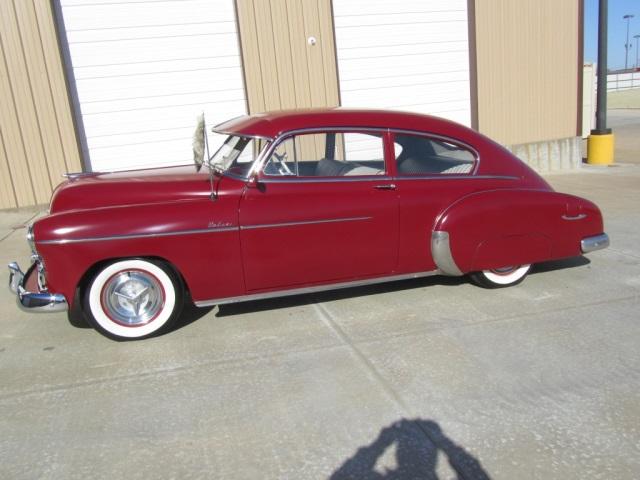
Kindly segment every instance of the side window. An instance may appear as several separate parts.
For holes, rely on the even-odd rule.
[[[398,174],[402,176],[444,174],[468,174],[472,172],[476,161],[474,153],[469,149],[459,144],[446,141],[441,139],[415,135],[396,134],[394,144],[396,165]]]
[[[322,132],[324,133],[302,134],[290,137],[279,143],[266,163],[263,171],[265,175],[274,176],[322,177],[360,176],[381,175],[385,173],[383,140],[381,134],[371,133],[345,132]]]

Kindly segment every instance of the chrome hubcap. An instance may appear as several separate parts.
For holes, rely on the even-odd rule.
[[[103,289],[101,298],[104,311],[113,321],[126,326],[137,326],[146,324],[154,320],[164,305],[164,292],[159,280],[147,272],[132,270],[120,272],[111,277]]]
[[[515,270],[520,267],[514,266],[509,266],[505,267],[489,270],[493,273],[499,275],[507,275],[515,271]]]

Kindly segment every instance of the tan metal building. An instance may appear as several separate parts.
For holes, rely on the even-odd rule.
[[[198,0],[151,2],[124,0],[0,0],[0,209],[46,203],[63,173],[84,170],[114,170],[189,162],[191,137],[196,115],[204,111],[209,125],[241,113],[280,109],[331,106],[393,108],[443,116],[475,128],[508,147],[540,171],[575,168],[580,164],[579,143],[582,96],[582,0],[406,0],[400,3],[383,0]]]

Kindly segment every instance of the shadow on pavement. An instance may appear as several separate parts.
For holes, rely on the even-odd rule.
[[[357,287],[333,290],[311,294],[305,294],[261,300],[249,301],[219,306],[215,317],[221,317],[301,306],[355,297],[361,297],[420,288],[437,285],[455,287],[468,283],[467,277],[450,277],[437,275],[429,277],[396,281]],[[545,262],[534,265],[530,274],[535,274],[589,265],[591,261],[584,256],[572,258]],[[183,311],[176,325],[172,330],[180,329],[196,321],[210,312],[214,307],[202,308],[197,307],[186,297]],[[86,319],[80,306],[81,302],[77,296],[72,307],[68,312],[68,320],[71,325],[77,328],[91,328]]]
[[[458,479],[475,480],[487,480],[491,478],[476,458],[445,435],[439,425],[433,420],[417,419],[403,419],[381,430],[377,438],[370,444],[359,448],[355,454],[344,462],[331,476],[329,480],[405,480],[414,479],[435,480],[439,478],[437,470],[438,457],[446,460]],[[395,449],[395,459],[386,462],[395,465],[377,465],[382,457],[388,458],[389,449]]]
[[[431,276],[422,278],[396,281],[363,286],[332,290],[310,294],[302,294],[263,300],[257,300],[219,306],[216,316],[221,317],[246,313],[308,305],[316,303],[326,302],[355,297],[359,297],[420,288],[435,285],[460,286],[467,282],[466,277]]]
[[[467,276],[457,277],[450,277],[438,275],[429,277],[381,283],[365,286],[326,291],[312,294],[304,294],[270,299],[249,301],[219,306],[216,317],[221,317],[301,306],[355,297],[361,297],[420,288],[437,285],[455,287],[469,283]],[[544,262],[534,265],[530,274],[534,274],[584,266],[591,263],[589,259],[583,256],[573,258]]]
[[[189,297],[185,298],[183,310],[174,327],[165,333],[169,333],[184,327],[198,320],[209,313],[213,307],[200,308],[195,306]],[[67,313],[69,323],[76,328],[92,328],[85,316],[81,306],[81,302],[77,297],[73,306]]]
[[[565,269],[580,267],[588,265],[592,262],[586,257],[580,256],[566,259],[549,261],[536,264],[532,267],[530,274],[535,274],[548,272]]]
[[[189,295],[187,295],[185,299],[183,310],[174,327],[164,333],[166,334],[185,327],[195,322],[210,312],[215,307],[196,307]]]

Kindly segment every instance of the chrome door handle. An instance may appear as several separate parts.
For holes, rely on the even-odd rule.
[[[378,190],[394,190],[396,189],[396,185],[392,183],[390,184],[375,185],[374,188]]]

